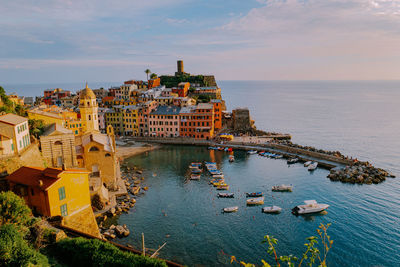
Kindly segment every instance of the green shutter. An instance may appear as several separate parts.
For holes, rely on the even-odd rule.
[[[59,195],[59,200],[62,200],[66,198],[65,189],[65,187],[62,187],[58,189]]]
[[[60,206],[60,211],[62,216],[65,217],[68,215],[67,206],[67,204],[64,204]]]

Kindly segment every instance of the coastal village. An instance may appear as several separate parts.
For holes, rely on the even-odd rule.
[[[0,106],[3,111],[0,115],[0,186],[2,191],[10,190],[23,198],[33,214],[44,218],[60,229],[88,235],[97,238],[107,240],[128,236],[130,232],[126,225],[113,225],[105,227],[104,222],[109,218],[128,211],[136,204],[136,195],[149,189],[140,185],[143,178],[141,169],[131,169],[123,165],[123,157],[131,155],[127,146],[130,142],[147,142],[144,146],[133,148],[133,152],[151,150],[155,144],[183,144],[208,146],[212,149],[228,151],[239,149],[264,156],[287,159],[288,163],[305,162],[309,165],[328,168],[332,172],[327,176],[333,181],[364,184],[379,183],[392,175],[386,171],[375,167],[368,163],[344,156],[339,151],[328,151],[292,144],[290,134],[270,133],[258,130],[247,108],[238,108],[228,112],[219,87],[213,75],[193,75],[184,71],[183,61],[177,61],[177,70],[174,75],[158,75],[146,69],[147,81],[128,80],[118,87],[91,89],[88,84],[75,93],[60,88],[44,90],[42,97],[21,97],[16,94],[2,95]],[[209,162],[207,168],[216,172],[216,167]],[[125,149],[126,155],[118,154]],[[231,197],[228,193],[220,197]]]

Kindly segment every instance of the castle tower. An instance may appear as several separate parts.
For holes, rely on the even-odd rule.
[[[182,60],[178,60],[177,63],[177,73],[180,74],[184,73],[184,65]]]
[[[86,87],[80,93],[80,102],[79,107],[81,115],[81,119],[83,124],[84,130],[83,128],[83,133],[90,132],[99,131],[98,114],[98,107],[95,94],[93,92],[88,86],[86,82]]]

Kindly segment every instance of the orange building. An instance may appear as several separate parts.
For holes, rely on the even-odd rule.
[[[209,140],[213,138],[214,134],[214,108],[212,104],[202,103],[195,106],[182,107],[180,114],[180,136],[185,137],[190,137],[192,138]]]
[[[148,89],[149,89],[160,86],[160,78],[154,78],[156,79],[152,79],[148,80]]]
[[[172,93],[177,93],[179,97],[186,97],[190,88],[190,83],[188,82],[182,82],[178,84],[178,87],[174,88],[172,88]]]
[[[214,110],[214,129],[216,132],[220,130],[222,127],[222,101],[218,99],[212,99],[211,102],[213,104]]]

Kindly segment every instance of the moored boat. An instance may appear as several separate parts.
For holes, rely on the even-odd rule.
[[[251,150],[246,153],[251,155],[253,154],[256,154],[258,152],[255,150]]]
[[[304,205],[299,205],[295,207],[292,209],[292,213],[296,215],[307,214],[314,213],[318,213],[322,211],[327,209],[330,206],[327,204],[320,204],[315,200],[306,200]]]
[[[263,195],[263,193],[261,192],[252,192],[250,193],[246,193],[246,197],[262,197]]]
[[[221,185],[217,185],[217,190],[229,190],[229,185],[227,184],[219,184]]]
[[[304,163],[304,167],[308,167],[309,165],[313,163],[312,161],[308,161]]]
[[[223,212],[227,213],[236,212],[238,211],[238,206],[232,206],[234,207],[229,207],[223,208]]]
[[[277,206],[270,206],[268,207],[263,207],[262,210],[263,213],[280,213],[282,209],[283,208],[281,208]]]
[[[247,205],[260,205],[264,204],[264,197],[259,197],[257,198],[253,198],[246,200]]]
[[[272,186],[272,191],[277,192],[292,192],[293,186],[291,185],[285,185],[281,184],[283,185]]]
[[[232,155],[230,155],[229,158],[229,162],[234,162],[235,160],[234,156]]]
[[[218,197],[221,198],[234,198],[234,193],[218,193]]]
[[[199,174],[191,174],[191,175],[190,179],[193,180],[200,180],[201,175]]]
[[[318,162],[314,162],[308,166],[308,171],[312,171],[316,169],[318,165]]]
[[[293,164],[298,162],[300,160],[297,158],[291,158],[287,160],[287,164]]]

